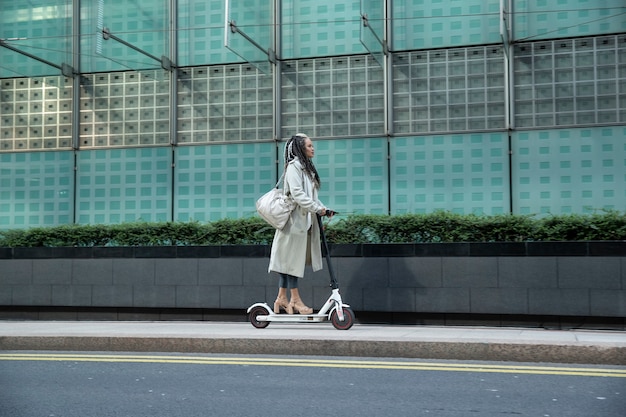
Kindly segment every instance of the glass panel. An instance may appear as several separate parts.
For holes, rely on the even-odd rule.
[[[544,41],[517,45],[520,54],[515,56],[515,101],[516,123],[518,127],[531,127],[581,125],[612,123],[618,122],[620,105],[618,82],[620,78],[618,57],[624,54],[625,43],[619,41],[621,37],[613,35],[596,38],[580,38],[573,41],[568,40]],[[491,73],[489,79],[495,79]],[[600,60],[603,65],[597,65]],[[529,103],[533,100],[534,106]]]
[[[72,23],[71,24],[72,0],[32,0],[27,2],[19,1],[0,1],[0,38],[7,47],[0,47],[0,78],[15,77],[26,77],[52,75],[59,75],[63,64],[72,65],[71,47]]]
[[[504,82],[503,47],[472,47],[407,53],[397,56],[394,68],[394,128],[397,133],[416,133],[495,129],[504,128]],[[407,95],[415,111],[406,113]],[[407,120],[414,123],[407,124]],[[469,106],[465,107],[467,101]]]
[[[359,14],[359,3],[352,0],[290,0],[281,2],[281,31],[282,45],[281,58],[286,59],[291,59],[352,54],[362,54],[368,52],[356,38],[362,24]]]
[[[72,87],[72,80],[61,76],[4,79],[0,80],[0,152],[6,152],[30,150],[47,150],[64,148],[68,149],[72,147],[71,133]]]
[[[271,140],[273,136],[273,106],[272,77],[262,73],[250,64],[232,64],[234,65],[188,68],[179,70],[179,101],[178,116],[179,144],[201,143],[205,142]]]
[[[58,152],[23,152],[0,154],[0,229],[23,228],[38,226],[52,226],[69,224],[73,221],[74,165],[74,151],[60,151]]]
[[[162,73],[164,70],[145,70],[140,72],[134,71],[90,74],[82,77],[80,105],[80,134],[79,147],[84,148],[97,148],[117,146],[166,145],[170,144],[169,123],[170,106],[169,93],[169,83],[165,81],[159,82],[156,73]]]
[[[176,147],[174,161],[176,166],[174,196],[174,221],[216,221],[226,217],[235,218],[255,216],[255,200],[277,183],[276,144],[272,143],[218,144]]]
[[[224,46],[225,0],[178,0],[178,63],[181,67],[185,66],[208,65],[241,62],[245,61]]]
[[[282,137],[287,138],[297,132],[304,132],[313,137],[350,136],[379,135],[384,133],[383,70],[370,55],[346,57],[313,59],[285,62],[283,66],[282,125]]]
[[[162,56],[169,56],[169,0],[136,0],[131,3],[127,0],[94,0],[81,3],[81,12],[84,17],[81,21],[81,66],[82,72],[98,72],[107,71],[155,69],[162,67]],[[110,35],[103,34],[103,30],[108,31]]]
[[[384,47],[383,42],[385,38],[384,11],[385,3],[378,0],[361,0],[360,8],[361,12],[362,23],[360,27],[360,41],[371,54],[378,63],[383,66]]]
[[[147,221],[145,222],[166,221],[171,220],[172,190],[172,151],[165,147],[147,147],[142,149],[84,150],[77,153],[76,218],[78,224],[115,224],[124,222]]]
[[[498,0],[429,1],[419,0],[393,0],[391,8],[391,21],[393,35],[391,49],[395,51],[451,47],[475,44],[502,43],[499,29],[500,25],[500,5]]]
[[[513,212],[523,214],[586,213],[595,213],[604,209],[620,209],[626,205],[626,194],[615,190],[626,190],[626,178],[623,174],[626,167],[626,149],[615,139],[625,136],[624,127],[614,126],[603,126],[593,128],[571,129],[536,130],[512,133],[512,164]]]
[[[508,180],[509,166],[507,133],[486,133],[392,138],[390,142],[390,170],[391,176],[390,181],[391,213],[426,213],[443,210],[464,214],[497,214],[509,212],[509,197]],[[463,123],[453,120],[452,124],[461,124],[454,130],[462,130]]]
[[[352,139],[340,139],[336,138],[331,140],[316,140],[315,164],[320,176],[322,184],[319,195],[321,201],[341,215],[370,213],[375,214],[386,214],[388,210],[389,185],[387,164],[388,158],[387,142],[384,138]]]
[[[237,55],[267,74],[271,73],[270,62],[270,50],[273,44],[273,2],[265,0],[252,0],[246,1],[226,0],[226,15],[224,31],[225,45]]]
[[[530,39],[535,40],[553,38],[585,36],[606,33],[618,33],[624,31],[624,0],[604,0],[600,2],[596,0],[560,0],[556,9],[554,2],[534,2],[530,1],[520,2],[514,2],[514,14],[515,20],[513,26],[514,38],[518,40]]]

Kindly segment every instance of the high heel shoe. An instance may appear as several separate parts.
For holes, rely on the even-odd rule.
[[[274,305],[274,312],[275,314],[279,314],[281,308],[287,312],[287,314],[293,314],[293,310],[287,298],[285,297],[283,298],[279,297],[275,300]]]
[[[290,303],[289,304],[293,311],[297,313],[306,315],[308,314],[312,314],[313,310],[313,309],[307,306],[303,303],[301,299],[292,299]]]

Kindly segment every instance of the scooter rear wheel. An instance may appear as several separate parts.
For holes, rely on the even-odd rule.
[[[260,315],[268,315],[269,313],[264,307],[260,306],[256,306],[250,311],[249,316],[249,320],[252,325],[256,328],[260,328],[259,329],[267,327],[270,323],[269,321],[260,321],[256,319]]]
[[[340,321],[336,310],[333,310],[330,317],[332,323],[335,328],[339,330],[347,330],[351,328],[354,323],[355,317],[354,312],[350,308],[344,307],[342,309],[344,317],[344,321]]]

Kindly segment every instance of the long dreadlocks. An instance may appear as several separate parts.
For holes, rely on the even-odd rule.
[[[306,156],[305,147],[305,142],[308,136],[302,133],[297,133],[288,140],[285,146],[284,156],[285,164],[285,170],[290,162],[296,158],[298,158],[303,166],[304,170],[318,188],[322,185],[317,171],[311,159]]]

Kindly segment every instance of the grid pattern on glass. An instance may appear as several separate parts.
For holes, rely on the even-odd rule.
[[[175,149],[176,174],[175,178],[174,217],[175,221],[215,221],[227,217],[233,218],[248,217],[256,214],[255,201],[276,184],[276,143],[249,144],[217,144],[179,147]]]
[[[0,154],[0,229],[22,228],[40,226],[52,226],[70,224],[73,220],[73,177],[74,153],[70,151],[59,151],[55,152],[25,152]]]
[[[536,130],[512,133],[512,155],[513,209],[515,213],[526,214],[547,214],[592,213],[602,209],[622,210],[626,205],[626,128],[622,126],[579,129],[563,129],[543,131]]]
[[[391,213],[426,213],[442,210],[463,214],[497,214],[509,212],[509,183],[508,136],[503,133],[478,133],[474,134],[410,137],[400,137],[392,139],[390,145],[390,152],[393,157],[390,162],[391,182]]]
[[[320,200],[328,207],[344,215],[355,214],[388,214],[388,198],[389,192],[387,162],[388,158],[387,143],[385,139],[379,138],[373,138],[361,139],[350,139],[314,140],[315,156],[314,163],[319,173],[322,184],[319,194]]]
[[[81,2],[81,72],[91,72],[154,69],[162,67],[159,59],[164,55],[168,55],[170,36],[169,19],[170,15],[169,0],[93,0]],[[113,36],[106,39],[102,33],[103,28],[107,28]],[[118,37],[122,42],[118,41],[114,37]]]
[[[29,150],[50,150],[72,147],[71,131],[72,89],[72,81],[64,77],[52,76],[47,77],[4,79],[0,80],[0,152],[24,151]]]
[[[82,78],[80,106],[80,148],[93,148],[127,146],[166,145],[170,143],[169,123],[170,105],[168,81],[159,81],[148,72],[131,72],[102,73],[86,75]],[[155,74],[163,70],[155,70]]]
[[[521,40],[528,38],[535,40],[543,39],[575,37],[599,34],[622,33],[626,30],[626,20],[624,16],[624,0],[561,0],[557,2],[543,1],[515,0],[514,5],[514,22],[513,26],[515,39]]]
[[[282,59],[288,59],[307,58],[319,56],[331,56],[351,54],[364,54],[366,50],[359,40],[359,35],[361,22],[360,13],[360,2],[352,0],[299,0],[282,2],[281,21],[280,27],[282,40]]]
[[[486,46],[443,50],[421,51],[393,54],[393,83],[394,133],[398,134],[481,131],[505,128],[505,88],[503,50],[498,46]]]
[[[274,2],[263,0],[248,0],[244,2],[233,1],[228,3],[225,32],[225,43],[226,47],[263,72],[269,74],[271,73],[271,66],[268,58],[269,50],[274,48],[273,42],[274,32]]]
[[[265,75],[250,64],[234,64],[236,65],[200,67],[181,70],[179,75],[178,120],[178,144],[231,141],[273,140],[273,84],[271,75]]]
[[[378,0],[360,0],[360,12],[364,22],[360,26],[360,41],[363,45],[380,65],[384,66],[384,52],[385,26],[385,2]]]
[[[168,147],[138,148],[99,150],[85,150],[77,152],[76,221],[80,224],[114,224],[139,221],[166,221],[171,219],[172,181],[172,150]]]
[[[179,66],[209,65],[239,62],[243,60],[224,46],[224,40],[225,0],[187,0],[178,2],[178,24],[181,29],[178,33],[178,62]]]
[[[329,137],[355,137],[384,134],[384,97],[383,70],[370,55],[345,57],[310,59],[285,62],[282,68],[282,82],[281,101],[282,117],[282,137],[287,138],[297,132],[306,132],[309,136],[318,138]]]
[[[484,44],[501,42],[499,31],[499,22],[500,0],[429,1],[419,0],[393,0],[392,5],[393,50],[398,51],[421,49],[455,47],[455,46]]]
[[[599,37],[543,41],[516,45],[514,58],[515,78],[515,122],[517,127],[524,128],[565,126],[600,125],[626,123],[626,34]]]
[[[36,56],[44,61],[39,61],[9,49],[0,47],[0,78],[9,77],[34,77],[60,74],[60,70],[44,63],[49,62],[56,66],[64,64],[72,65],[71,43],[72,27],[72,11],[71,0],[40,0],[38,1],[0,1],[0,36],[8,45],[17,49],[22,52]]]

